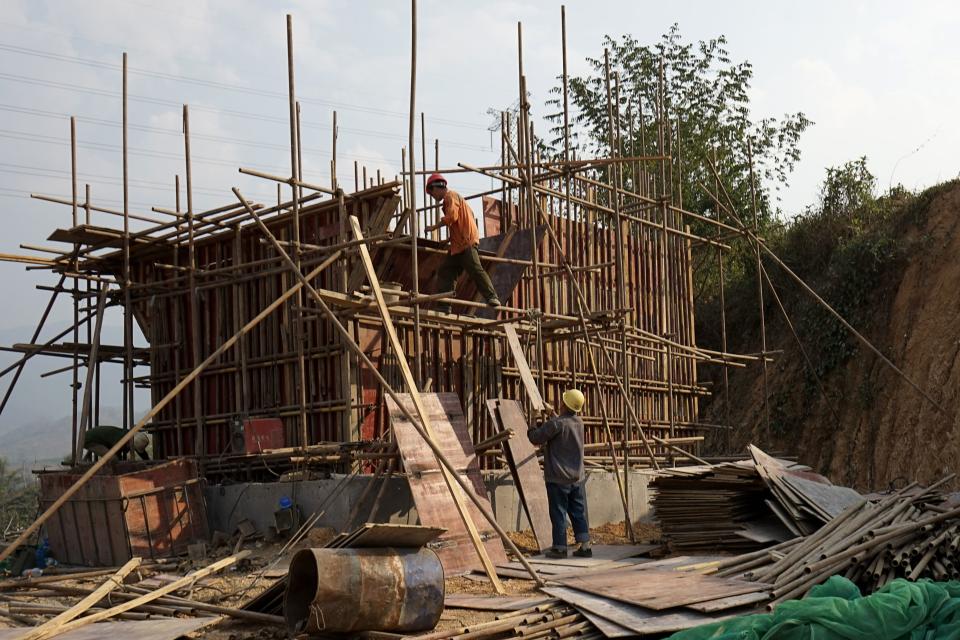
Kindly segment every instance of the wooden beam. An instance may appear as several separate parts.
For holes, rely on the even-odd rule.
[[[543,412],[547,410],[547,406],[544,401],[524,355],[515,327],[511,322],[503,325],[507,340],[507,343],[514,357],[521,379],[534,410],[539,412]]]

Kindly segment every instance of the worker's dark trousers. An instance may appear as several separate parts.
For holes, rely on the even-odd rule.
[[[438,270],[438,292],[446,292],[454,290],[456,281],[462,272],[466,271],[473,281],[479,292],[487,302],[498,297],[489,276],[482,266],[476,246],[472,246],[468,249],[456,254],[448,254]],[[439,309],[445,312],[449,312],[449,305],[440,305]]]
[[[566,532],[568,515],[573,527],[576,542],[581,543],[590,541],[584,482],[573,484],[561,484],[550,482],[546,482],[550,518],[552,527],[552,546],[558,550],[565,550],[567,546]]]

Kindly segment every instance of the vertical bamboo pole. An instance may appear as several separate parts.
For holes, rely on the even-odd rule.
[[[569,96],[568,87],[569,83],[567,53],[566,22],[565,5],[561,5],[561,27],[563,119],[564,162],[570,162],[569,117]],[[572,338],[569,342],[569,350],[571,386],[576,389],[578,382],[577,340]],[[564,191],[565,201],[564,208],[568,223],[568,236],[572,217],[571,210],[571,175],[567,166],[564,177]],[[570,299],[570,308],[564,311],[575,312],[573,299]]]
[[[297,181],[301,180],[298,127],[298,110],[295,89],[292,14],[286,15],[287,38],[288,88],[288,96],[290,120],[291,190],[293,253],[296,266],[300,268],[301,255],[300,248],[300,199]],[[294,339],[296,344],[299,417],[299,444],[304,447],[309,444],[308,422],[306,402],[306,375],[305,371],[302,316],[302,292],[298,290],[292,303]]]
[[[74,444],[77,440],[78,417],[79,367],[79,323],[80,311],[79,278],[75,277],[73,281],[72,299],[73,303],[73,340],[74,344],[73,353],[71,393],[72,403],[72,417],[71,421]],[[71,171],[72,215],[72,227],[76,227],[78,223],[77,148],[76,121],[75,117],[70,116]],[[73,243],[74,268],[75,272],[79,272],[78,258],[79,244]]]
[[[175,345],[181,345],[184,339],[183,322],[183,314],[181,304],[182,294],[177,294],[172,298],[173,314],[173,336]],[[175,441],[175,452],[178,457],[183,455],[182,403],[179,393],[174,399]],[[176,227],[178,238],[182,232],[181,217],[180,178],[178,173],[175,177],[175,210],[178,215]],[[181,348],[173,348],[173,364],[174,370],[173,374],[174,387],[180,383],[181,356]],[[176,244],[173,249],[173,263],[176,267],[180,267],[180,245]],[[153,389],[152,391],[152,401],[155,397]]]
[[[725,413],[725,426],[731,426],[731,416],[729,378],[729,368],[727,364],[728,343],[725,304],[725,278],[723,252],[722,247],[718,244],[717,249],[720,307],[721,335],[721,347],[723,354],[723,386]],[[730,444],[730,430],[726,428],[723,432],[723,453],[728,453]],[[721,204],[715,197],[714,204],[717,221],[721,222]],[[714,173],[714,194],[719,194],[720,190],[718,177]],[[715,147],[712,151],[714,167],[718,166]],[[721,229],[717,225],[716,232],[718,243],[721,235]]]
[[[332,137],[332,148],[331,171],[331,187],[335,192],[338,187],[337,172],[337,166],[336,162],[337,156],[337,141],[338,135],[337,112],[335,109],[333,112]]]
[[[124,290],[124,377],[123,385],[124,393],[124,429],[130,429],[136,421],[135,414],[133,387],[133,312],[130,289],[131,284],[130,263],[129,202],[128,165],[128,119],[127,98],[128,92],[127,55],[124,51],[122,66],[123,79],[122,84],[122,128],[123,204],[123,268]]]
[[[412,290],[414,297],[419,297],[419,265],[418,254],[419,216],[417,209],[415,170],[416,166],[415,157],[415,118],[416,96],[417,42],[417,0],[411,0],[411,64],[409,108],[408,144],[410,163],[410,177],[409,181],[411,216],[411,242]],[[421,328],[420,305],[416,303],[413,307],[414,313],[414,380],[419,388],[422,381],[423,371],[421,347]]]
[[[192,364],[194,368],[199,367],[201,360],[201,338],[199,308],[199,297],[196,285],[196,271],[197,265],[195,239],[195,224],[193,204],[192,169],[190,146],[189,115],[188,105],[183,105],[183,120],[187,209],[188,251],[188,277],[191,347]],[[193,447],[193,454],[199,456],[206,454],[202,400],[203,385],[201,376],[197,375],[191,386],[191,391],[195,429]]]
[[[528,167],[527,175],[529,184],[525,185],[528,212],[527,216],[530,222],[530,226],[532,249],[531,255],[532,267],[532,279],[534,306],[542,310],[545,308],[539,271],[539,243],[537,239],[537,224],[533,213],[535,205],[535,196],[532,179],[532,171],[528,170],[532,163],[533,137],[529,110],[530,106],[527,97],[527,88],[523,68],[522,23],[518,22],[517,27],[518,57],[518,67],[520,110],[519,116],[521,124],[517,131],[523,131],[523,146],[517,148],[520,155],[520,161]],[[536,346],[538,383],[541,390],[544,385],[544,371],[545,367],[542,334],[539,321],[536,327]]]
[[[614,211],[614,248],[616,295],[616,305],[619,310],[626,307],[626,297],[624,279],[625,274],[623,250],[623,220],[620,208],[619,183],[619,164],[615,162],[608,166],[607,176],[610,187],[611,206]],[[631,422],[627,407],[631,402],[631,380],[627,349],[626,326],[620,327],[620,352],[623,382],[626,393],[623,399],[623,441],[625,460],[627,453],[627,443],[630,439]],[[620,156],[620,152],[617,133],[618,121],[615,117],[613,99],[611,89],[611,78],[609,58],[609,51],[604,49],[605,88],[607,104],[608,128],[608,141],[610,157],[615,160]],[[632,542],[634,539],[629,504],[629,496],[625,501],[625,528]],[[626,495],[629,479],[629,463],[624,467],[624,490]],[[611,455],[616,462],[616,454],[611,441]]]
[[[769,434],[770,421],[767,358],[767,350],[764,297],[762,278],[762,267],[759,243],[754,243],[757,278],[757,289],[761,335],[761,352],[762,378],[764,402],[764,419],[765,429]],[[747,142],[747,148],[749,167],[751,206],[755,236],[760,234],[756,197],[756,186],[752,153],[752,144],[748,137]]]
[[[89,184],[85,184],[85,199],[84,203],[85,213],[85,224],[91,224],[91,190]],[[99,397],[97,393],[96,399],[97,405],[95,413],[94,410],[94,397],[89,398],[89,407],[90,415],[93,415],[96,422],[99,422]],[[92,340],[92,327],[89,321],[86,323],[87,331],[86,341],[89,345]],[[99,393],[99,362],[95,363],[88,363],[88,366],[94,366],[96,369],[96,386]],[[92,298],[88,295],[86,309],[87,314],[89,317],[93,310],[93,303]],[[90,280],[87,280],[86,287],[87,294],[92,293],[92,284]],[[0,407],[0,412],[2,412],[2,407]]]

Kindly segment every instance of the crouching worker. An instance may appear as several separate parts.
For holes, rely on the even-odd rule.
[[[569,516],[579,548],[572,553],[579,557],[592,557],[584,484],[584,426],[579,414],[586,400],[580,390],[570,389],[562,393],[564,408],[561,414],[528,431],[527,435],[532,444],[543,445],[544,461],[544,474],[549,504],[549,511],[552,527],[552,547],[544,554],[550,558],[567,558],[567,520]]]
[[[427,233],[446,225],[449,229],[449,253],[437,271],[438,292],[452,291],[460,274],[466,271],[489,306],[498,308],[501,304],[490,278],[482,266],[478,252],[479,234],[473,212],[465,200],[459,193],[447,188],[447,182],[441,174],[435,173],[427,180],[426,191],[436,201],[442,203],[443,216],[438,224],[426,228]],[[450,310],[449,305],[440,305],[437,309],[448,314]]]
[[[119,427],[101,425],[87,430],[84,434],[83,448],[87,451],[85,458],[90,459],[90,454],[95,454],[99,457],[103,457],[127,432]],[[144,460],[149,460],[146,450],[150,442],[149,435],[138,431],[134,436],[132,442],[127,443],[124,451],[134,451]]]

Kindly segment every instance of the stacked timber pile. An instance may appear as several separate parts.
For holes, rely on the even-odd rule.
[[[773,585],[769,607],[788,599],[801,597],[830,576],[841,574],[853,581],[866,593],[874,591],[900,577],[915,580],[929,578],[938,581],[957,579],[960,575],[960,507],[954,506],[935,490],[947,481],[949,477],[926,489],[914,492],[915,484],[874,502],[864,499],[844,511],[815,533],[790,540],[774,547],[722,561],[716,567],[718,577],[733,576]]]
[[[666,469],[657,472],[650,486],[653,490],[652,506],[669,546],[676,551],[748,551],[815,532],[845,508],[860,501],[861,495],[849,488],[832,485],[828,480],[805,467],[771,457],[758,448],[750,445],[751,459],[712,465]]]

